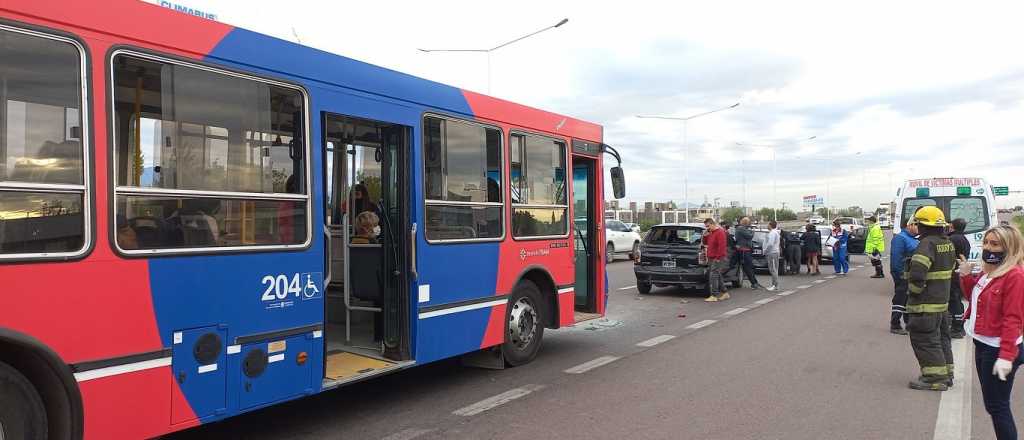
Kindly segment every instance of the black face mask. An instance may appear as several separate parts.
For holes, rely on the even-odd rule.
[[[1005,257],[1005,252],[992,252],[988,250],[983,250],[982,255],[982,260],[986,263],[997,265],[1002,263]]]

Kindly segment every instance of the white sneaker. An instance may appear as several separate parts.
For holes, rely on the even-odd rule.
[[[768,291],[774,291],[778,288],[775,286],[770,286],[765,289]]]

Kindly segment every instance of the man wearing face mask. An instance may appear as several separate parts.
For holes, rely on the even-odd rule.
[[[954,246],[945,235],[946,222],[943,212],[935,206],[925,206],[916,211],[911,221],[917,225],[921,238],[917,247],[909,262],[907,276],[909,294],[906,307],[909,318],[907,328],[915,355],[919,362],[921,375],[908,383],[911,389],[945,391],[953,384],[953,361],[950,338],[950,319],[948,313],[950,285],[956,258]]]

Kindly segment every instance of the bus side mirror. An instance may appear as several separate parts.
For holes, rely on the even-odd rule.
[[[621,199],[625,197],[625,182],[624,175],[623,171],[621,167],[616,166],[610,169],[611,181],[612,179],[613,194],[615,199]]]

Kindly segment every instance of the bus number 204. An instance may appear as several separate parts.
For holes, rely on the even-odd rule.
[[[274,275],[266,275],[260,280],[264,290],[260,301],[267,302],[284,300],[290,296],[304,300],[308,300],[322,297],[322,284],[323,282],[322,273],[318,272],[313,272],[309,273],[296,273],[289,275],[284,274]]]

